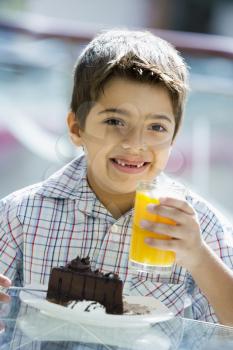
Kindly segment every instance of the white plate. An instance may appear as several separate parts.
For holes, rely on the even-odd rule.
[[[78,342],[84,344],[104,344],[103,348],[106,349],[110,346],[116,346],[118,350],[119,348],[139,350],[145,349],[149,350],[153,350],[157,349],[162,350],[174,349],[172,339],[174,338],[174,334],[169,323],[168,327],[162,324],[158,323],[152,327],[125,327],[120,329],[120,337],[119,334],[119,328],[101,327],[90,325],[83,325],[75,323],[72,323],[52,317],[48,317],[45,313],[36,311],[36,309],[27,308],[27,304],[22,304],[22,314],[23,315],[17,318],[17,326],[29,339],[46,342],[51,341],[53,342],[66,341]],[[170,329],[172,335],[168,334]],[[175,318],[172,322],[177,322]],[[21,336],[21,338],[25,340],[25,338]]]
[[[129,296],[124,297],[124,300],[129,304],[137,304],[136,308],[139,307],[146,307],[150,312],[140,315],[129,315],[131,314],[116,315],[106,314],[104,309],[101,305],[97,304],[92,305],[90,301],[79,302],[73,307],[73,303],[66,307],[56,304],[50,302],[45,299],[45,293],[39,293],[35,294],[31,292],[21,291],[20,293],[20,297],[23,302],[38,309],[42,312],[47,314],[53,317],[75,323],[86,325],[93,325],[107,327],[137,327],[148,326],[155,323],[168,320],[174,317],[174,314],[165,306],[159,301],[151,297]],[[90,311],[88,312],[84,310],[90,305]]]

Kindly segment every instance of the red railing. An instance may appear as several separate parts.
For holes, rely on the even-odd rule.
[[[36,38],[52,38],[83,43],[87,42],[94,37],[95,34],[103,28],[89,24],[71,21],[56,19],[34,15],[19,15],[12,18],[0,18],[0,30],[2,29],[32,36]],[[164,30],[148,28],[153,33],[171,42],[178,50],[192,54],[217,56],[232,59],[233,57],[233,38],[229,37],[213,35]]]
[[[77,22],[67,21],[32,15],[20,15],[13,18],[0,18],[0,29],[7,31],[24,34],[28,35],[36,39],[47,38],[53,38],[71,42],[84,43],[90,41],[101,28],[100,28]],[[173,31],[154,29],[149,29],[149,30],[174,44],[179,51],[192,54],[214,56],[232,59],[233,57],[233,38],[227,37],[217,36],[202,34]],[[7,131],[1,130],[0,133],[0,149],[5,143],[13,143],[16,141],[14,137],[10,135]]]

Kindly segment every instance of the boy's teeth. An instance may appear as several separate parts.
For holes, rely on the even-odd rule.
[[[139,168],[143,166],[144,164],[144,162],[141,163],[136,165],[128,164],[127,164],[124,162],[120,160],[116,159],[115,160],[119,165],[124,166],[131,166]]]
[[[125,163],[121,161],[116,159],[116,162],[120,165],[125,166]]]

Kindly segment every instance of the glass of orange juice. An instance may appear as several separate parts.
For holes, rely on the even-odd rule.
[[[151,247],[144,242],[144,239],[148,237],[156,238],[165,240],[172,239],[168,236],[159,234],[146,230],[139,225],[142,220],[148,220],[154,222],[166,223],[170,225],[176,225],[176,222],[168,218],[156,215],[147,211],[147,204],[159,204],[159,198],[167,196],[176,198],[185,199],[185,192],[183,187],[173,183],[169,184],[161,183],[158,182],[140,181],[137,187],[134,210],[134,214],[129,257],[131,269],[132,268],[142,272],[150,272],[162,274],[169,274],[175,261],[175,253],[172,251],[166,251],[152,247]]]

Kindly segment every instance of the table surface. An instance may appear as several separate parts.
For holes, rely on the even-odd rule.
[[[33,307],[27,305],[23,303],[17,294],[11,298],[10,304],[0,304],[0,350],[13,349],[33,350],[44,349],[52,350],[57,349],[103,350],[107,349],[116,350],[147,350],[154,349],[165,350],[186,349],[190,350],[195,349],[218,349],[228,350],[233,349],[233,328],[178,317],[148,326],[125,328],[107,327],[86,325],[76,322],[69,322],[57,319],[50,316]]]

